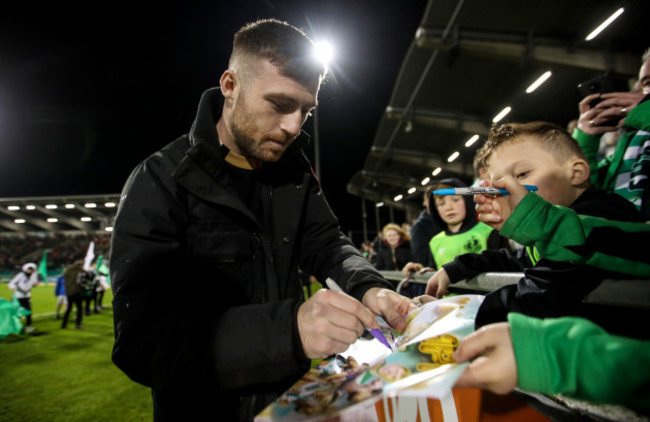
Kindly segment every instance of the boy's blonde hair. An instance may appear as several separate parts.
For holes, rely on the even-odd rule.
[[[410,241],[410,235],[399,225],[395,223],[388,223],[383,227],[382,232],[385,237],[388,230],[395,230],[399,234],[401,239],[404,241]]]
[[[512,141],[520,140],[524,137],[534,140],[555,157],[560,164],[570,158],[575,157],[585,160],[587,159],[578,144],[565,129],[553,123],[541,121],[534,121],[526,123],[508,123],[497,126],[495,124],[490,131],[486,143],[476,152],[475,162],[487,167],[489,157],[504,143]]]

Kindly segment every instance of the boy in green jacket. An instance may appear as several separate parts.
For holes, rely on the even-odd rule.
[[[524,390],[550,394],[561,394],[595,402],[618,404],[642,411],[650,410],[650,375],[646,369],[650,367],[650,342],[612,335],[587,319],[568,317],[542,320],[516,313],[509,313],[508,322],[487,325],[463,340],[454,358],[461,363],[476,357],[455,385],[484,388],[500,394],[507,393],[517,386]],[[509,176],[491,184],[509,191],[508,200],[497,205],[493,198],[482,195],[475,195],[479,220],[499,230],[504,235],[520,243],[537,248],[541,255],[551,259],[581,262],[644,277],[650,276],[650,258],[641,253],[638,244],[647,244],[650,239],[650,224],[619,222],[579,215],[569,208],[553,206],[535,194],[529,192]],[[611,233],[616,230],[618,242],[608,245],[597,232]]]
[[[638,277],[650,277],[650,255],[646,253],[646,248],[650,241],[650,224],[646,223],[618,221],[578,214],[570,208],[553,205],[538,195],[529,192],[511,177],[508,176],[491,184],[495,187],[506,189],[509,193],[506,209],[494,202],[492,197],[481,195],[474,195],[479,220],[497,229],[503,236],[526,246],[534,247],[542,257],[555,261],[562,261],[589,265],[608,270],[614,270]]]
[[[518,386],[523,390],[548,394],[564,394],[575,398],[597,402],[623,405],[630,408],[647,412],[650,408],[650,375],[647,370],[650,366],[650,342],[609,334],[597,325],[585,319],[572,317],[541,319],[510,312],[507,322],[487,325],[463,339],[453,358],[460,363],[474,359],[458,380],[456,387],[475,387],[487,389],[499,394],[505,394]]]

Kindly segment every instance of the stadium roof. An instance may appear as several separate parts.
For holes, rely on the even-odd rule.
[[[111,231],[120,197],[120,194],[102,194],[96,195],[7,198],[0,198],[0,234],[27,232],[45,232],[78,231],[88,232],[101,231]]]
[[[566,127],[569,121],[578,117],[578,103],[581,98],[576,85],[606,72],[622,91],[626,91],[639,72],[641,55],[648,46],[648,18],[650,14],[650,1],[570,0],[509,0],[488,2],[481,0],[430,0],[405,58],[362,170],[357,172],[348,183],[347,191],[370,201],[381,202],[398,209],[413,208],[420,210],[424,178],[435,179],[455,177],[471,182],[474,176],[472,162],[475,151],[481,146],[496,115],[508,105],[512,110],[501,122],[544,120]],[[626,10],[596,38],[586,41],[587,35],[622,5]],[[548,70],[552,76],[534,92],[527,94],[525,89]],[[479,138],[469,147],[463,145],[475,135]],[[447,160],[456,152],[458,156],[451,162]],[[401,201],[394,200],[399,195],[404,195]]]

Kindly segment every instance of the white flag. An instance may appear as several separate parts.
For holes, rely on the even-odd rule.
[[[88,248],[87,253],[84,260],[84,270],[89,270],[92,262],[95,256],[94,253],[94,241],[91,241]]]

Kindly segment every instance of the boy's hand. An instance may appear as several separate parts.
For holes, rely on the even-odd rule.
[[[444,268],[442,268],[434,274],[427,282],[425,294],[428,295],[433,296],[439,299],[448,293],[447,289],[450,283],[450,280]]]
[[[460,363],[472,360],[455,385],[457,387],[474,387],[486,389],[498,394],[506,394],[516,387],[518,379],[516,358],[514,354],[509,323],[497,323],[485,326],[463,339],[453,357],[456,362]]]
[[[409,277],[411,273],[418,272],[424,267],[421,264],[413,262],[409,262],[402,268],[402,273],[405,278]]]
[[[514,209],[528,192],[526,188],[521,185],[511,176],[507,176],[499,180],[492,182],[492,186],[503,189],[505,189],[509,192],[508,196],[496,198],[488,195],[475,195],[474,198],[476,205],[477,216],[478,220],[498,230],[501,228]]]

